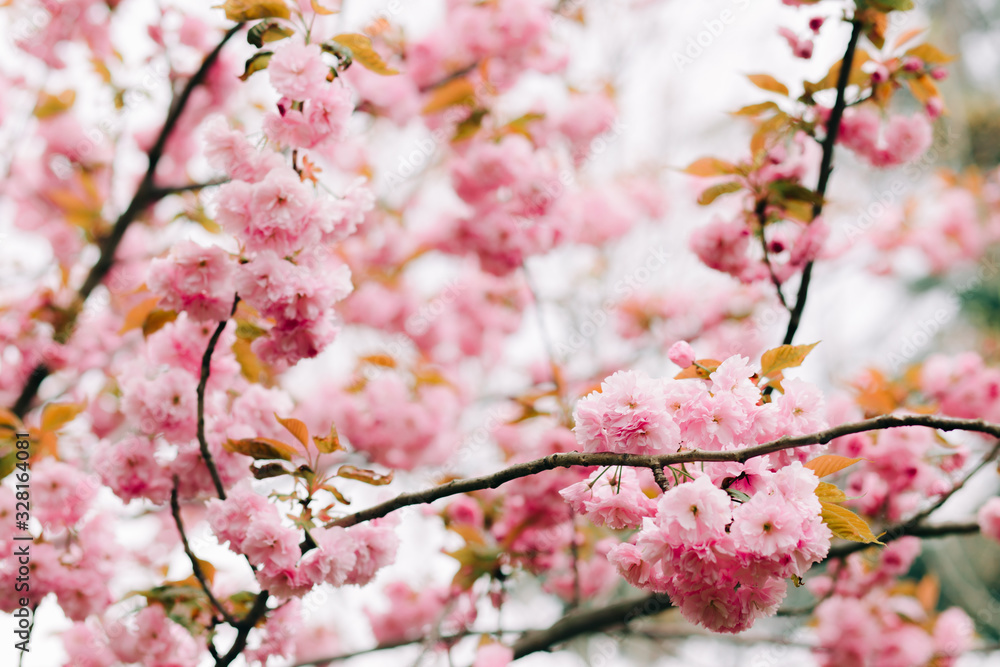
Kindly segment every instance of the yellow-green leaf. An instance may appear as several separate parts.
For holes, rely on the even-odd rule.
[[[823,522],[826,523],[836,537],[856,542],[881,544],[875,536],[866,522],[859,516],[850,510],[839,505],[821,501],[822,510],[821,514]]]
[[[283,418],[274,413],[275,418],[307,449],[309,441],[309,434],[306,425],[300,420],[293,418]]]
[[[730,193],[738,191],[744,187],[738,182],[732,181],[713,185],[704,190],[697,200],[699,204],[704,206],[710,204],[720,196]]]
[[[324,7],[316,0],[311,0],[311,6],[314,12],[319,15],[332,15],[338,13]]]
[[[330,435],[321,437],[314,435],[313,440],[319,452],[324,453],[331,453],[345,449],[340,442],[339,435],[336,429],[335,425],[331,425]]]
[[[767,91],[776,93],[787,97],[789,93],[788,87],[776,80],[773,76],[766,74],[751,74],[746,76],[753,84],[762,89]]]
[[[828,476],[840,471],[864,459],[862,458],[850,458],[832,454],[830,455],[822,455],[805,463],[803,467],[811,470],[820,478]]]
[[[246,438],[238,440],[227,440],[224,446],[228,451],[243,454],[259,460],[264,459],[279,459],[289,461],[297,453],[296,449],[285,443],[270,438],[258,437],[256,438]]]
[[[245,82],[251,75],[259,71],[266,69],[273,54],[271,51],[259,51],[246,61],[244,73],[238,77]]]
[[[709,177],[736,173],[737,169],[732,163],[719,159],[711,157],[705,157],[694,161],[683,170],[685,173],[701,177]]]
[[[223,8],[229,20],[241,22],[270,17],[290,19],[290,9],[284,0],[227,0],[224,4],[215,6],[215,8]]]
[[[247,42],[259,48],[265,43],[275,42],[293,35],[294,31],[281,25],[277,22],[272,20],[265,20],[255,25],[248,30]]]
[[[771,101],[755,104],[745,106],[734,112],[731,112],[731,115],[742,115],[754,117],[768,110],[777,110],[781,108],[775,103]]]
[[[847,499],[846,494],[839,488],[832,484],[824,482],[820,482],[815,490],[815,494],[820,501],[836,503],[841,502]]]
[[[160,329],[168,323],[176,320],[178,316],[177,312],[173,310],[154,309],[147,316],[142,326],[143,336],[147,337]]]
[[[399,74],[398,70],[389,68],[378,53],[373,47],[370,38],[364,35],[351,33],[334,36],[333,41],[349,49],[353,60],[359,63],[368,70],[381,75],[390,75]]]
[[[765,352],[761,358],[761,375],[770,377],[776,372],[801,365],[809,353],[819,342],[807,345],[783,345]]]
[[[39,96],[35,107],[33,113],[37,118],[42,119],[50,117],[66,111],[71,108],[75,100],[76,92],[71,89],[67,89],[56,95],[49,94],[43,91]]]

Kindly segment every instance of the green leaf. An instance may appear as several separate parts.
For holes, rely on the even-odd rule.
[[[694,161],[683,170],[683,172],[692,175],[702,177],[708,177],[738,173],[737,167],[731,163],[726,161],[711,157],[705,157]]]
[[[839,505],[821,501],[822,510],[821,514],[823,522],[826,523],[835,536],[848,540],[857,542],[882,544],[875,536],[866,522],[859,516],[850,510]]]
[[[713,185],[703,191],[698,200],[698,204],[705,206],[710,204],[720,196],[741,190],[743,186],[739,182],[733,181],[724,183]]]
[[[389,68],[378,53],[373,47],[370,38],[365,35],[350,33],[335,36],[332,41],[349,49],[353,60],[358,62],[367,69],[377,74],[384,75],[392,75],[399,74],[398,70]]]
[[[842,470],[864,459],[862,458],[850,458],[837,455],[822,455],[805,463],[803,467],[811,470],[820,478],[826,477]]]
[[[782,370],[800,365],[809,353],[819,342],[807,345],[783,345],[765,352],[761,358],[761,375],[769,377]]]
[[[215,6],[214,8],[223,8],[229,20],[241,22],[270,17],[290,19],[290,9],[284,0],[227,0],[224,4]]]
[[[250,28],[247,37],[247,41],[251,44],[259,48],[265,43],[275,42],[293,35],[294,31],[285,27],[273,20],[265,20]]]
[[[298,453],[296,449],[285,443],[270,438],[258,437],[256,438],[246,438],[238,440],[227,440],[223,446],[228,451],[246,455],[258,460],[265,459],[279,459],[289,461]]]
[[[773,76],[766,74],[751,74],[746,77],[757,87],[767,91],[776,93],[787,97],[789,93],[788,87],[776,80]]]
[[[251,75],[259,71],[266,69],[273,54],[271,51],[260,51],[247,60],[245,66],[245,70],[243,74],[238,77],[245,82]]]

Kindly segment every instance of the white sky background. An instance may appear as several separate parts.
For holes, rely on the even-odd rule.
[[[794,81],[819,78],[842,54],[849,30],[837,24],[838,3],[823,3],[816,9],[794,10],[775,0],[721,0],[712,2],[587,0],[588,29],[566,20],[558,29],[573,53],[571,78],[583,88],[601,79],[615,82],[625,131],[591,167],[598,174],[650,163],[679,168],[706,154],[736,160],[746,155],[751,126],[727,115],[728,111],[768,98],[745,79],[748,73],[771,72],[797,92]],[[824,386],[896,351],[912,330],[944,304],[948,295],[932,294],[901,308],[905,293],[899,286],[860,271],[854,266],[817,267],[798,341],[823,340],[801,373]],[[661,245],[671,252],[671,266],[653,280],[696,287],[730,280],[703,268],[687,249],[687,234],[725,207],[698,208],[694,180],[672,171],[664,177],[670,196],[666,227],[653,230],[634,248],[623,248],[615,259],[622,275],[653,246]],[[637,642],[631,647],[603,637],[589,647],[595,665],[809,664],[808,653],[789,647],[779,649],[724,644],[713,638],[684,643],[676,656],[665,655],[656,645]],[[399,532],[405,540],[397,564],[382,572],[373,587],[401,578],[413,583],[451,578],[452,562],[439,555],[439,539],[428,540],[427,526],[405,520]],[[0,301],[18,293],[49,262],[45,252],[13,228],[9,203],[0,201]],[[837,236],[839,219],[850,219],[870,204],[872,195],[903,176],[849,168],[853,158],[838,151],[827,216]],[[318,605],[316,592],[304,600],[306,608],[317,604],[316,616],[338,627],[344,651],[368,647],[373,641],[360,608],[375,598],[369,590],[326,588],[327,604]],[[51,599],[40,607],[26,667],[62,665],[61,648],[49,638],[68,625]],[[116,44],[133,60],[150,49],[144,30],[155,5],[137,0],[124,0],[121,9],[130,19],[119,25]],[[552,300],[573,292],[572,259],[559,252],[555,259],[532,263],[543,296]],[[561,615],[557,604],[511,602],[503,611],[504,627],[545,627]],[[810,16],[828,16],[811,61],[795,60],[775,28],[784,25],[805,36]],[[162,79],[151,89],[153,100],[130,109],[121,128],[128,131],[162,122],[168,92]],[[419,34],[439,18],[440,2],[406,0],[397,19]],[[33,101],[5,98],[8,119],[0,130],[1,168],[6,166],[20,123],[14,118],[27,115]],[[289,390],[304,395],[319,374],[337,366],[336,349],[320,361],[310,362],[289,377]],[[350,1],[342,18],[345,31],[359,28],[386,3]],[[416,653],[402,650],[357,658],[345,664],[356,666],[412,664]],[[588,664],[580,655],[536,654],[516,663],[525,666],[568,667]],[[537,356],[538,339],[535,318],[529,316],[516,342],[525,357]],[[7,39],[0,43],[0,62],[38,74],[36,65],[13,53]],[[0,665],[15,664],[5,657],[13,641],[11,618],[0,614]],[[700,32],[712,36],[689,63],[681,67],[674,58],[698,40]],[[239,563],[226,549],[204,545],[194,547],[202,558]],[[529,83],[508,100],[513,114],[542,87]],[[102,120],[112,111],[79,91],[77,103]],[[384,164],[395,164],[413,143],[381,146]],[[122,539],[132,545],[154,538],[155,526],[148,522]],[[47,83],[56,91],[77,81],[78,71],[55,72]],[[269,100],[265,77],[256,76],[247,99]],[[919,9],[893,27],[896,32],[927,24]],[[761,624],[746,636],[780,634],[785,628],[780,621]],[[207,9],[211,2],[179,2],[219,21],[220,12]],[[125,151],[116,159],[123,172],[142,162]],[[490,630],[495,615],[482,606],[479,629]],[[392,489],[424,487],[425,477],[413,476]],[[123,207],[131,193],[132,184],[121,184],[116,194]],[[468,647],[455,651],[457,666],[471,663]],[[176,558],[171,575],[187,576],[185,559]],[[10,11],[0,12],[0,26],[8,34]],[[777,346],[784,326],[783,318],[771,337]],[[988,664],[978,657],[968,657],[960,665]],[[229,48],[249,48],[241,36]],[[971,43],[968,50],[981,54],[982,43]],[[30,152],[33,146],[20,144],[16,150]],[[724,10],[733,21],[722,23]]]

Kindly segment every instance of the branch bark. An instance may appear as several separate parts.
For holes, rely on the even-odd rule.
[[[204,406],[205,392],[210,373],[211,359],[220,336],[228,323],[228,319],[219,323],[210,339],[202,358],[201,363],[199,383],[197,387],[197,436],[201,455],[208,469],[220,499],[225,500],[226,496],[222,482],[210,451],[205,434],[205,427]],[[234,299],[230,317],[234,314],[241,298],[237,295]]]
[[[846,103],[846,90],[856,50],[863,28],[862,22],[856,19],[852,24],[852,31],[838,75],[836,100],[826,124],[826,134],[822,146],[822,155],[816,193],[818,198],[812,207],[813,220],[823,212],[823,200],[833,168],[832,162],[835,144]],[[801,320],[807,298],[813,265],[811,260],[804,267],[795,303],[792,309],[783,344],[789,345],[793,341]]]
[[[244,23],[238,23],[229,29],[213,50],[206,56],[201,65],[172,102],[163,126],[154,144],[147,153],[148,161],[147,169],[129,205],[116,221],[108,235],[102,238],[98,244],[100,255],[78,291],[73,308],[74,312],[62,331],[56,332],[55,338],[58,343],[65,343],[70,336],[78,313],[95,288],[100,284],[114,265],[114,255],[128,228],[146,208],[170,193],[170,188],[160,189],[154,185],[155,173],[169,138],[195,89],[203,83],[209,71],[218,59],[223,47],[243,27]],[[50,373],[50,369],[43,363],[33,369],[12,409],[15,414],[22,419],[29,410],[41,384]]]
[[[688,450],[673,454],[640,456],[632,454],[571,452],[551,455],[545,458],[514,465],[489,475],[451,482],[425,490],[401,495],[375,506],[341,518],[325,525],[346,527],[381,517],[407,506],[431,503],[439,499],[463,493],[498,487],[507,482],[553,469],[580,466],[607,466],[616,465],[654,469],[658,466],[666,466],[684,463],[733,461],[744,462],[752,458],[788,449],[817,444],[825,444],[838,437],[861,432],[906,426],[922,426],[946,431],[963,430],[984,433],[1000,439],[1000,425],[978,420],[955,419],[928,415],[884,415],[869,420],[841,425],[816,433],[795,437],[786,437],[767,443],[737,450],[719,451]]]

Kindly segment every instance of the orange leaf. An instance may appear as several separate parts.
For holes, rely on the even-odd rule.
[[[840,471],[864,459],[862,458],[850,458],[837,455],[822,455],[804,464],[804,467],[813,471],[820,478],[825,477]]]
[[[274,413],[275,418],[306,448],[308,448],[309,438],[308,430],[305,424],[300,420],[293,418],[283,418]]]
[[[127,314],[121,327],[117,333],[121,335],[133,329],[138,328],[143,325],[147,317],[153,310],[160,300],[160,296],[153,296],[142,301],[131,309]]]
[[[685,173],[701,177],[708,177],[736,173],[737,169],[736,166],[726,161],[711,157],[704,157],[695,161],[683,170]]]
[[[49,403],[43,409],[41,420],[41,427],[43,431],[57,431],[67,423],[73,420],[84,408],[84,404],[57,403]]]
[[[390,483],[394,477],[392,471],[387,475],[382,475],[370,470],[362,469],[349,465],[344,465],[339,468],[336,474],[337,476],[363,482],[372,485],[385,485]]]
[[[279,459],[289,461],[298,453],[294,448],[287,444],[270,438],[256,437],[258,438],[246,438],[238,440],[227,440],[223,446],[228,451],[243,454],[256,459]]]
[[[776,93],[787,97],[789,93],[788,87],[776,80],[773,76],[766,74],[751,74],[746,76],[753,84],[762,89],[767,91]]]
[[[475,87],[467,78],[460,78],[448,82],[434,89],[423,108],[423,113],[435,113],[456,105],[475,103]]]

